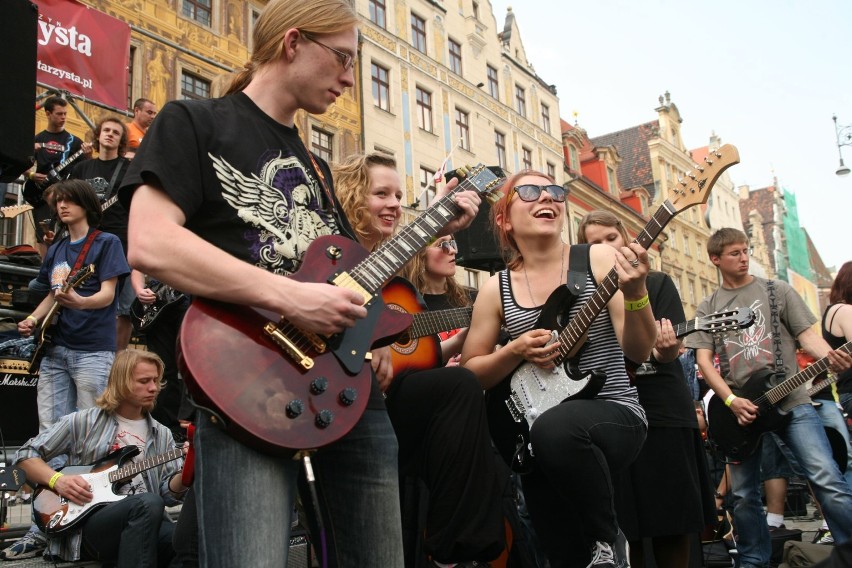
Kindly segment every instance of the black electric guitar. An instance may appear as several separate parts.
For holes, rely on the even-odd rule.
[[[124,499],[127,495],[115,492],[124,484],[141,472],[182,457],[183,453],[179,447],[160,455],[123,465],[140,452],[139,447],[132,445],[118,449],[92,465],[68,466],[60,470],[66,475],[80,475],[89,483],[93,497],[91,501],[79,506],[45,486],[38,486],[33,495],[33,515],[37,526],[48,535],[61,533],[78,525],[96,510],[110,503]]]
[[[34,207],[38,207],[44,203],[42,196],[44,190],[51,185],[68,177],[62,173],[86,152],[82,148],[44,173],[48,177],[42,182],[38,182],[29,179],[25,182],[23,190],[23,195],[26,201]]]
[[[161,282],[157,282],[150,286],[151,291],[156,295],[155,301],[150,304],[143,304],[137,297],[132,303],[130,309],[131,321],[134,328],[137,332],[143,332],[156,321],[159,316],[168,311],[177,303],[186,298],[185,294]]]
[[[26,483],[26,473],[21,469],[4,466],[0,468],[0,498],[2,498],[2,493],[7,492],[15,492]]]
[[[757,418],[749,425],[741,426],[732,410],[724,405],[724,400],[715,395],[710,400],[708,405],[709,433],[710,440],[715,444],[731,459],[742,460],[752,455],[758,446],[760,439],[764,434],[783,428],[790,421],[790,415],[782,413],[777,405],[797,388],[821,374],[829,368],[828,358],[824,357],[803,370],[773,387],[769,386],[769,380],[776,374],[774,369],[760,370],[752,376],[741,389],[731,389],[738,396],[748,399],[759,408]],[[838,349],[848,354],[852,351],[852,342],[847,342]]]
[[[48,330],[53,323],[62,306],[55,300],[51,307],[36,329],[33,333],[35,340],[35,349],[29,364],[28,371],[31,374],[35,374],[38,370],[44,354],[45,345],[49,340]],[[62,293],[67,293],[71,289],[76,288],[95,273],[95,264],[90,264],[85,266],[69,277],[61,289]]]
[[[565,317],[576,300],[578,290],[569,290],[567,285],[558,287],[547,300],[534,327],[553,330],[551,342],[560,342],[559,354],[553,362],[555,366],[552,370],[545,370],[530,362],[521,363],[509,378],[510,388],[501,387],[501,392],[508,392],[504,402],[514,422],[528,426],[545,411],[570,398],[594,398],[606,380],[605,375],[597,370],[581,373],[576,364],[577,357],[586,340],[589,327],[618,289],[617,271],[613,267],[603,278],[593,294],[568,322]],[[715,182],[726,169],[739,162],[739,153],[733,145],[724,145],[707,156],[702,164],[698,165],[670,190],[670,199],[665,200],[634,241],[647,250],[669,222],[682,211],[695,205],[706,203]],[[525,448],[517,456],[520,460],[521,453],[529,455],[528,428],[522,427],[516,435]],[[523,466],[516,464],[517,470],[524,470]]]
[[[382,287],[461,211],[454,197],[459,191],[472,190],[487,196],[497,191],[504,181],[488,168],[479,164],[451,191],[371,253],[349,238],[337,235],[319,237],[309,245],[299,270],[288,277],[298,282],[322,282],[352,290],[363,297],[367,316],[341,333],[325,336],[310,332],[266,310],[195,298],[186,313],[180,333],[180,362],[187,387],[198,404],[210,408],[233,437],[265,453],[291,456],[294,450],[319,448],[341,438],[353,428],[365,410],[371,386],[371,370],[365,362],[373,348],[388,345],[411,324],[411,315],[387,309],[382,298]],[[238,182],[251,185],[255,195],[269,190],[262,182],[243,177]]]

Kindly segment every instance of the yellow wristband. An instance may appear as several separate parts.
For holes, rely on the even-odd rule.
[[[732,393],[725,399],[724,403],[727,407],[731,407],[732,402],[738,397]]]
[[[38,318],[37,318],[31,314],[24,319],[27,320],[31,320],[37,325],[39,322]]]
[[[58,479],[64,475],[63,473],[59,472],[57,472],[51,477],[49,481],[48,486],[52,491]]]
[[[626,311],[638,311],[644,308],[649,305],[649,298],[647,294],[640,299],[633,301],[627,300],[626,299],[624,303]]]

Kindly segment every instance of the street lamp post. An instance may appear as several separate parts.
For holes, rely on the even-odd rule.
[[[839,176],[847,176],[852,170],[844,164],[841,147],[844,146],[852,146],[852,126],[837,125],[837,116],[833,114],[832,118],[835,126],[837,147],[838,147],[839,159],[839,166],[835,173]]]

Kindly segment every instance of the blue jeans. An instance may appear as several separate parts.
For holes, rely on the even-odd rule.
[[[790,411],[792,418],[788,425],[776,433],[792,452],[803,469],[818,500],[836,543],[841,544],[848,540],[852,534],[852,493],[834,460],[820,418],[811,404],[801,404]],[[760,497],[760,472],[761,452],[756,452],[752,456],[730,467],[734,508],[734,519],[739,538],[737,545],[741,568],[768,567],[771,553],[771,542]]]
[[[820,400],[821,404],[816,410],[824,426],[836,430],[844,440],[846,447],[847,466],[844,475],[848,485],[852,488],[852,443],[850,443],[850,438],[848,429],[842,413],[837,404],[831,401],[824,400]]]
[[[238,442],[212,424],[206,413],[200,413],[194,441],[196,446],[196,479],[194,487],[199,515],[200,566],[230,568],[237,566],[278,567],[286,566],[290,528],[290,513],[293,509],[295,489],[301,463],[285,457],[275,457],[260,453]],[[312,457],[324,527],[323,535],[316,534],[316,523],[312,522],[313,545],[319,556],[327,549],[329,567],[400,567],[405,564],[403,558],[397,460],[398,445],[386,411],[368,409],[351,432],[338,441],[317,451]],[[309,516],[315,514],[309,494],[302,492],[302,501]]]
[[[43,432],[60,418],[72,412],[94,407],[96,398],[104,392],[115,355],[114,351],[101,351],[93,352],[79,351],[56,345],[49,345],[41,364],[37,389],[37,402],[39,421],[39,431]]]

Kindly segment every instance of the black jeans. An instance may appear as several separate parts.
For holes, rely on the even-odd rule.
[[[637,456],[645,439],[647,428],[640,418],[624,405],[600,399],[565,402],[545,412],[533,424],[530,435],[535,461],[534,471],[523,477],[523,490],[533,525],[553,568],[587,566],[590,560],[590,550],[596,541],[614,543],[618,529],[613,499],[612,473],[626,468]]]
[[[82,536],[83,550],[85,557],[108,564],[113,564],[120,568],[138,567],[142,568],[165,567],[169,566],[174,556],[172,537],[175,524],[165,517],[164,502],[160,496],[148,492],[129,496],[119,501],[112,503],[92,514],[84,524]]]

